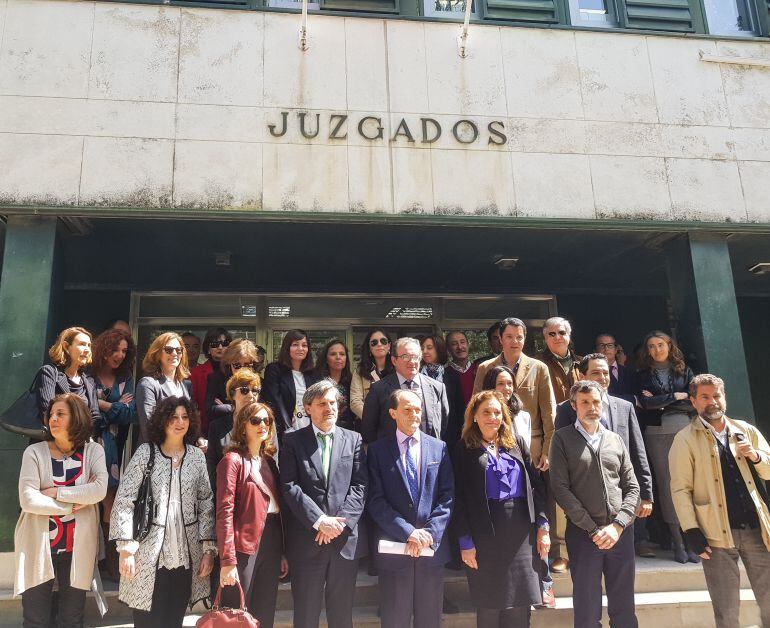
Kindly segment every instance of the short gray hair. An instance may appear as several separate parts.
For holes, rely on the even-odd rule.
[[[399,355],[400,347],[409,344],[414,344],[418,347],[418,351],[421,351],[421,346],[420,341],[415,338],[409,337],[401,337],[396,340],[393,346],[393,355],[395,356]]]
[[[546,320],[543,326],[543,334],[545,338],[548,328],[559,325],[563,325],[571,336],[572,331],[571,326],[568,320],[562,317],[556,316],[557,317],[552,317]]]
[[[580,380],[573,385],[570,390],[570,401],[574,404],[578,393],[589,393],[593,390],[597,391],[601,397],[605,390],[596,382],[589,380]]]
[[[339,390],[336,383],[331,378],[325,378],[308,387],[303,395],[302,400],[303,405],[312,405],[313,401],[326,395],[328,391],[334,389],[336,393],[336,399],[339,403],[340,399]]]

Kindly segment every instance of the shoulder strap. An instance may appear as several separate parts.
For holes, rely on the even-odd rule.
[[[148,463],[148,471],[151,471],[154,465],[155,457],[155,449],[156,445],[154,443],[150,443],[151,450],[150,451],[150,457]]]

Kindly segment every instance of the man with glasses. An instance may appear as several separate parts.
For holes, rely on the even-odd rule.
[[[596,337],[595,344],[596,352],[602,354],[606,357],[609,366],[610,374],[609,394],[626,400],[632,403],[636,403],[633,392],[633,375],[629,369],[622,365],[617,360],[618,350],[619,346],[614,336],[608,333],[601,333]]]
[[[410,390],[420,397],[422,405],[421,431],[437,438],[444,438],[449,416],[449,405],[444,384],[419,373],[421,350],[419,341],[413,338],[405,337],[397,340],[393,345],[391,359],[395,372],[388,375],[372,385],[364,404],[361,432],[365,442],[371,443],[385,436],[392,436],[395,431],[395,424],[390,415],[390,395],[395,390]]]

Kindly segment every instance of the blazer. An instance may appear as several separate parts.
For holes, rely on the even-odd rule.
[[[537,355],[537,359],[544,363],[548,367],[550,379],[553,390],[556,403],[560,403],[568,399],[571,387],[582,378],[578,367],[581,357],[570,348],[570,353],[573,360],[572,366],[568,374],[566,373],[552,353],[547,350]]]
[[[365,442],[371,443],[381,438],[394,435],[396,428],[395,422],[389,414],[389,400],[392,392],[400,388],[398,377],[395,371],[377,382],[373,383],[364,404],[363,418],[361,428],[361,432]],[[423,416],[437,438],[443,438],[448,424],[449,414],[449,406],[445,385],[422,374],[418,373],[413,380],[420,385],[422,392],[422,404]]]
[[[312,424],[298,430],[285,433],[280,453],[279,464],[282,499],[284,504],[283,517],[286,530],[286,546],[289,560],[307,561],[317,557],[324,549],[315,542],[316,531],[313,526],[322,515],[345,517],[346,530],[330,544],[344,558],[350,560],[357,558],[364,545],[359,549],[359,521],[364,510],[368,483],[365,454],[360,434],[336,426],[331,450],[328,485],[323,478],[320,446]]]
[[[365,400],[373,383],[380,380],[375,369],[371,374],[371,380],[361,376],[356,369],[352,374],[350,389],[350,408],[360,421],[363,417],[363,410]]]
[[[140,430],[139,444],[147,442],[147,425],[158,403],[162,400],[177,394],[170,386],[166,377],[162,375],[158,376],[143,376],[137,385],[135,397]],[[182,385],[183,395],[188,400],[192,399],[192,387],[189,380],[183,380]]]
[[[292,370],[288,366],[275,362],[268,365],[265,370],[262,386],[261,400],[271,406],[276,417],[278,436],[282,437],[283,433],[292,428],[296,398],[296,392]],[[303,373],[306,388],[318,381],[318,377],[313,370]]]
[[[613,367],[610,367],[610,382],[608,391],[610,395],[624,399],[634,404],[634,373],[627,367],[616,363],[618,374],[617,379],[613,374]]]
[[[51,402],[55,396],[71,392],[68,379],[63,369],[52,364],[45,364],[38,370],[38,384],[36,392],[40,419],[44,417],[48,410]],[[98,404],[98,398],[94,378],[89,374],[80,369],[79,373],[83,381],[86,398],[83,400],[87,402],[95,429],[95,435],[100,434],[102,427],[102,416]]]
[[[466,407],[460,379],[460,375],[452,366],[446,366],[444,373],[444,380],[449,408],[449,414],[444,437],[450,452],[453,451],[453,447],[460,437],[464,421],[464,414]]]
[[[454,446],[453,463],[455,479],[455,509],[453,519],[454,529],[458,537],[469,536],[476,538],[481,535],[494,535],[495,531],[489,508],[486,490],[486,473],[489,455],[486,448],[476,448],[470,449],[461,441]],[[532,464],[528,446],[521,436],[515,436],[519,450],[506,450],[508,454],[520,462],[525,470],[526,491],[530,520],[534,525],[538,520],[547,521],[546,508],[547,501],[545,484],[541,473]]]
[[[661,425],[661,418],[665,411],[675,411],[692,414],[694,410],[689,400],[675,400],[673,392],[680,392],[689,392],[689,385],[694,376],[692,370],[686,366],[683,375],[674,375],[673,391],[671,392],[664,391],[650,369],[641,370],[636,373],[634,390],[639,403],[644,410],[643,419],[644,425]],[[653,396],[649,397],[642,394],[643,389],[651,392]]]
[[[229,452],[219,463],[217,473],[216,532],[220,563],[224,566],[237,564],[236,552],[253,555],[258,552],[262,534],[265,526],[269,504],[269,497],[252,477],[252,460],[236,452]],[[277,465],[271,457],[266,456],[262,460],[273,476],[274,496],[280,505],[280,496]]]
[[[449,539],[445,533],[450,521],[454,500],[454,478],[451,463],[446,444],[440,440],[426,434],[420,434],[420,444],[419,501],[414,505],[409,488],[406,473],[401,462],[399,446],[395,434],[371,443],[368,449],[368,462],[370,482],[368,511],[377,526],[379,535],[378,539],[405,542],[415,529],[425,529],[433,536],[434,557],[424,559],[438,566],[450,561]],[[377,554],[379,569],[399,569],[412,559],[408,555]]]
[[[522,353],[518,370],[516,374],[515,391],[521,400],[525,411],[529,413],[532,423],[532,438],[530,451],[533,460],[538,463],[542,453],[548,454],[553,433],[556,404],[548,369],[545,364]],[[483,384],[486,374],[490,369],[503,364],[502,355],[479,364],[474,385],[474,395],[483,389]]]
[[[628,450],[635,474],[640,486],[640,499],[648,501],[653,501],[652,476],[644,442],[633,404],[609,394],[609,412],[608,421],[610,430],[620,436]],[[556,430],[574,424],[577,419],[576,413],[568,399],[558,405],[555,426]]]
[[[222,371],[218,368],[210,372],[206,379],[205,403],[209,424],[213,421],[224,416],[232,415],[234,407],[227,399],[226,386],[228,379]],[[217,398],[219,402],[215,401]]]

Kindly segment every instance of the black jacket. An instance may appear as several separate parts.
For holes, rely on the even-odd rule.
[[[294,411],[296,403],[296,392],[292,370],[288,367],[275,361],[267,366],[264,373],[261,396],[261,401],[271,406],[276,418],[276,425],[279,438],[283,436],[284,432],[292,427]],[[304,381],[307,388],[318,380],[318,375],[313,371],[303,372]]]
[[[37,378],[37,388],[36,392],[39,412],[41,421],[49,409],[52,399],[57,395],[71,392],[66,374],[62,368],[49,364],[40,367]],[[84,385],[85,399],[90,411],[95,430],[95,436],[101,433],[102,425],[102,417],[99,408],[95,382],[92,376],[81,370],[79,372]]]
[[[686,366],[683,375],[674,374],[673,381],[673,390],[669,391],[665,390],[650,369],[639,370],[636,374],[634,390],[638,400],[644,411],[641,418],[643,425],[661,425],[661,418],[665,411],[678,411],[693,414],[694,410],[689,399],[677,400],[673,397],[675,392],[685,392],[689,394],[689,385],[694,376],[692,370]],[[642,395],[643,389],[651,392],[653,396],[649,397]]]
[[[459,440],[464,422],[464,415],[466,407],[464,400],[461,382],[459,373],[452,366],[447,366],[444,373],[444,383],[446,390],[446,394],[449,406],[449,415],[444,437],[450,452],[452,453],[455,443]]]

